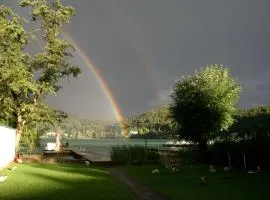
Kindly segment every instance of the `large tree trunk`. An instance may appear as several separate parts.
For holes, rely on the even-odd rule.
[[[208,147],[207,146],[207,140],[203,137],[199,140],[198,144],[199,156],[199,158],[201,162],[205,162],[207,159],[207,151]]]
[[[56,130],[56,150],[55,148],[56,152],[59,152],[60,151],[61,143],[60,139],[61,135],[61,130],[62,129],[58,128]]]
[[[22,118],[22,116],[19,110],[17,112],[16,128],[16,144],[15,148],[16,156],[18,157],[19,152],[20,148],[20,141],[24,126],[25,122]]]

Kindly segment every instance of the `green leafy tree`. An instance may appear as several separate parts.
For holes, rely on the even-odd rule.
[[[47,116],[42,118],[42,123],[38,123],[34,120],[28,121],[27,122],[22,133],[20,141],[20,145],[26,147],[27,151],[31,154],[40,143],[40,137],[48,132],[55,131],[59,131],[60,124],[67,118],[67,114],[62,111],[58,111],[50,109],[51,110],[46,110],[46,112]]]
[[[92,120],[80,119],[74,116],[68,115],[67,117],[62,119],[58,125],[62,132],[66,134],[70,137],[77,138],[100,138],[105,137],[105,133],[110,134],[115,136],[119,136],[121,132],[121,128],[120,124],[114,121],[96,120]]]
[[[40,135],[39,131],[36,127],[32,127],[27,125],[24,128],[24,130],[21,136],[20,143],[20,145],[25,146],[27,148],[27,152],[32,153],[39,144],[40,139]]]
[[[21,6],[31,8],[32,23],[36,24],[41,27],[31,32],[27,32],[24,28],[26,21],[17,15],[10,9],[2,5],[0,7],[0,95],[1,107],[3,110],[1,118],[7,121],[14,116],[16,131],[16,151],[19,151],[19,144],[22,133],[28,123],[47,121],[52,116],[50,110],[46,104],[42,101],[45,96],[54,95],[60,89],[59,80],[70,75],[77,76],[80,71],[77,67],[69,64],[67,58],[70,54],[69,50],[72,45],[61,39],[60,34],[63,25],[67,24],[74,13],[74,8],[62,5],[61,0],[50,1],[42,0],[20,0]],[[31,43],[31,38],[41,38],[38,44],[42,44],[40,51],[35,54],[29,54],[26,50],[27,44]]]
[[[203,156],[204,156],[207,150],[207,141],[211,138],[215,138],[220,131],[228,129],[234,123],[233,114],[235,113],[236,109],[235,105],[239,97],[241,88],[237,81],[233,78],[231,76],[228,69],[222,66],[216,65],[209,65],[202,69],[193,76],[185,77],[181,80],[175,83],[172,96],[173,102],[171,105],[171,110],[173,118],[178,122],[180,136],[186,140],[192,141],[199,144],[199,149]]]
[[[82,128],[82,125],[80,121],[78,121],[80,120],[73,117],[69,116],[63,120],[59,125],[63,132],[77,139],[79,136],[79,134]]]
[[[270,128],[270,106],[258,106],[260,107],[256,107],[245,110],[239,110],[239,112],[235,115],[236,121],[227,133],[230,138],[230,133],[237,133],[237,137],[241,139],[265,140],[265,139],[269,138]]]
[[[171,116],[170,110],[168,105],[161,105],[141,114],[133,115],[129,117],[126,121],[127,121],[127,126],[129,130],[137,130],[139,134],[146,134],[150,132],[155,133],[167,134],[168,135],[173,133],[175,129],[176,123],[174,119]]]

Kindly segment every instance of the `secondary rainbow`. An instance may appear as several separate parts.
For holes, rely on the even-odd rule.
[[[84,62],[94,75],[104,94],[107,98],[116,117],[120,124],[122,129],[122,133],[126,134],[126,127],[124,123],[124,118],[121,109],[116,100],[107,82],[92,59],[84,53],[83,49],[82,48],[81,49],[79,45],[66,30],[65,32],[64,30],[63,34],[65,38],[66,39],[71,43],[76,50],[76,51],[82,59]]]
[[[148,80],[151,87],[152,87],[156,94],[156,98],[160,100],[160,89],[158,86],[160,85],[159,80],[154,67],[156,65],[153,61],[153,57],[151,53],[143,41],[140,33],[136,27],[136,25],[133,25],[131,20],[128,20],[128,17],[120,8],[115,1],[107,1],[103,3],[104,7],[103,8],[106,13],[103,14],[105,15],[110,14],[111,19],[109,19],[114,21],[116,25],[118,25],[121,31],[121,32],[128,41],[135,54],[139,57],[140,66],[144,69],[145,72],[148,76]]]

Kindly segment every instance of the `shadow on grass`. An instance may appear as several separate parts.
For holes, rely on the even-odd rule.
[[[3,200],[7,199],[11,200],[26,199],[30,200],[49,199],[57,200],[60,199],[74,199],[78,200],[83,199],[132,199],[132,198],[125,189],[109,176],[108,172],[100,168],[93,168],[77,165],[45,164],[32,164],[30,165],[22,165],[12,172],[9,172],[7,181],[0,185],[0,199]]]
[[[156,166],[131,166],[123,167],[122,169],[135,178],[146,185],[159,192],[170,199],[183,199],[187,200],[192,199],[210,200],[214,199],[225,200],[229,199],[234,200],[238,200],[242,199],[251,200],[257,199],[259,200],[270,199],[269,188],[270,174],[266,172],[255,174],[248,174],[247,171],[241,170],[234,170],[228,173],[223,172],[222,168],[217,168],[217,173],[211,173],[209,170],[209,166],[201,165],[187,165],[179,169],[179,171],[175,173],[162,166],[154,165]],[[201,184],[200,177],[205,176],[207,180],[207,184]],[[160,170],[160,174],[151,174],[152,170],[156,168]]]
[[[30,164],[29,166],[36,168],[38,168],[44,170],[44,169],[49,170],[56,172],[65,172],[79,174],[86,175],[90,173],[98,176],[105,175],[109,173],[104,169],[106,168],[87,166],[80,164]]]

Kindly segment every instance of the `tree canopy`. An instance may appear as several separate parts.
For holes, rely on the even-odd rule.
[[[48,120],[53,116],[51,111],[47,105],[43,103],[43,97],[50,95],[54,95],[60,89],[59,80],[70,75],[77,76],[80,71],[78,67],[70,65],[67,58],[71,55],[69,50],[72,46],[66,41],[61,39],[60,35],[63,25],[68,24],[70,19],[74,14],[74,8],[62,5],[61,0],[50,1],[46,0],[21,0],[19,4],[23,7],[29,7],[31,11],[31,22],[40,28],[33,30],[26,30],[24,25],[28,22],[13,12],[10,8],[0,5],[0,88],[1,114],[1,121],[7,121],[15,124],[17,141],[16,144],[16,149],[18,149],[21,134],[27,124],[40,121]],[[37,38],[40,47],[40,51],[30,54],[27,50],[27,45],[33,42],[32,38]]]
[[[63,134],[69,138],[101,138],[110,136],[111,137],[121,137],[121,127],[119,123],[115,121],[96,120],[92,120],[80,119],[71,115],[67,115],[67,116],[57,123],[58,128],[60,129]],[[55,128],[46,122],[41,128],[46,131],[43,133],[54,132],[55,132]]]
[[[143,113],[135,115],[130,116],[127,120],[127,125],[129,130],[132,131],[138,131],[139,134],[143,134],[152,132],[167,134],[171,134],[174,130],[176,124],[174,120],[171,118],[171,114],[168,105],[161,105],[157,107]]]
[[[270,106],[260,106],[248,109],[240,110],[235,114],[236,121],[228,131],[229,137],[231,133],[237,133],[237,137],[240,138],[253,139],[257,140],[258,139],[264,139],[269,138],[270,128]]]
[[[183,79],[175,83],[172,96],[173,102],[170,107],[173,118],[177,121],[180,135],[184,139],[199,143],[200,147],[205,149],[207,140],[216,136],[218,132],[228,129],[234,123],[233,115],[236,110],[235,106],[239,97],[241,88],[237,81],[233,78],[231,76],[228,68],[217,65],[210,65],[203,68],[193,76],[183,77]]]

